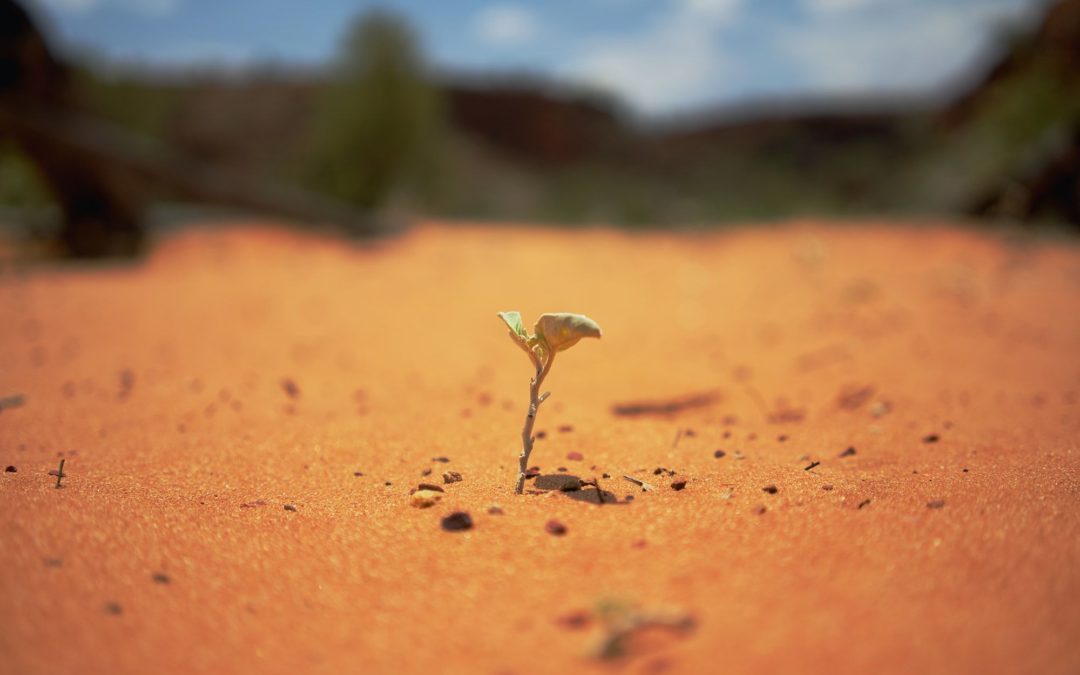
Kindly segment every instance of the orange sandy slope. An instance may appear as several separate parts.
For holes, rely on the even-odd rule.
[[[706,235],[664,235],[427,226],[367,250],[258,227],[190,232],[165,242],[146,263],[124,268],[6,269],[0,280],[0,397],[23,393],[25,404],[0,412],[0,464],[18,468],[0,475],[0,671],[7,673],[415,672],[534,673],[611,669],[590,655],[604,627],[591,612],[605,601],[691,614],[697,627],[685,636],[651,630],[612,666],[624,672],[1079,672],[1080,659],[1080,251],[1070,243],[1011,244],[959,229],[798,225]],[[542,311],[587,312],[606,332],[560,356],[548,383],[553,396],[540,411],[534,465],[600,481],[622,503],[598,505],[559,493],[511,495],[530,368],[494,313],[520,309],[529,324]],[[617,416],[612,405],[642,399],[662,400],[716,391],[715,403],[671,415]],[[428,468],[461,472],[441,503],[423,510],[410,506],[409,492]],[[439,520],[458,509],[470,511],[475,525],[469,532],[444,532]],[[64,488],[46,474],[66,458]],[[652,482],[657,490],[642,493],[623,473]],[[567,525],[562,538],[544,531],[551,518]]]

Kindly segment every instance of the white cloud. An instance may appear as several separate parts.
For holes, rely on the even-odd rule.
[[[986,47],[995,27],[1008,19],[1026,18],[1036,7],[1021,0],[983,0],[979,2],[954,2],[942,5],[914,2],[878,6],[867,12],[813,16],[808,24],[780,31],[775,37],[776,48],[786,54],[803,77],[805,89],[820,94],[853,94],[884,91],[915,92],[944,84],[974,62]],[[869,3],[875,0],[811,0],[820,3]]]
[[[474,19],[473,25],[476,33],[485,43],[498,46],[511,46],[529,43],[537,35],[539,24],[532,12],[516,5],[498,4],[487,7],[479,12]]]
[[[179,0],[36,0],[37,3],[55,12],[63,14],[83,14],[106,7],[118,8],[149,16],[166,16],[171,14],[178,8]]]
[[[710,100],[710,87],[726,69],[728,60],[719,43],[719,34],[736,16],[740,0],[676,0],[667,10],[656,17],[640,33],[597,41],[586,49],[581,59],[571,65],[569,74],[620,93],[645,112],[660,112],[691,101]]]
[[[874,6],[882,4],[884,0],[803,0],[804,7],[810,12],[816,14],[823,14],[858,11],[863,10]]]

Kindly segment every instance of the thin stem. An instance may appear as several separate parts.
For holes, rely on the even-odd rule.
[[[543,365],[538,357],[533,360],[537,370],[535,375],[530,384],[530,401],[522,433],[522,452],[519,458],[519,474],[516,487],[516,494],[522,494],[530,455],[533,448],[534,438],[532,433],[535,420],[540,404],[547,398],[548,393],[540,394],[540,389],[554,361],[555,353],[550,351]]]

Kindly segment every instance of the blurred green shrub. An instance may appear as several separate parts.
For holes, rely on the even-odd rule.
[[[17,208],[40,207],[53,202],[52,197],[36,169],[24,153],[9,142],[0,142],[0,206]]]
[[[414,35],[402,19],[378,9],[360,17],[347,33],[335,70],[318,99],[312,124],[306,176],[312,187],[360,207],[375,208],[383,205],[394,190],[402,188],[421,201],[431,201],[438,191],[444,123],[442,102],[430,83]]]

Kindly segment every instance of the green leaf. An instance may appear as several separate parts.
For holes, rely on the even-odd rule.
[[[600,327],[595,321],[585,315],[568,313],[548,313],[540,316],[534,327],[535,334],[553,351],[563,351],[573,346],[581,339],[587,337],[601,338],[602,333]]]
[[[528,339],[528,335],[524,327],[520,312],[514,311],[508,312],[499,312],[498,317],[504,321],[511,331],[524,339]]]

